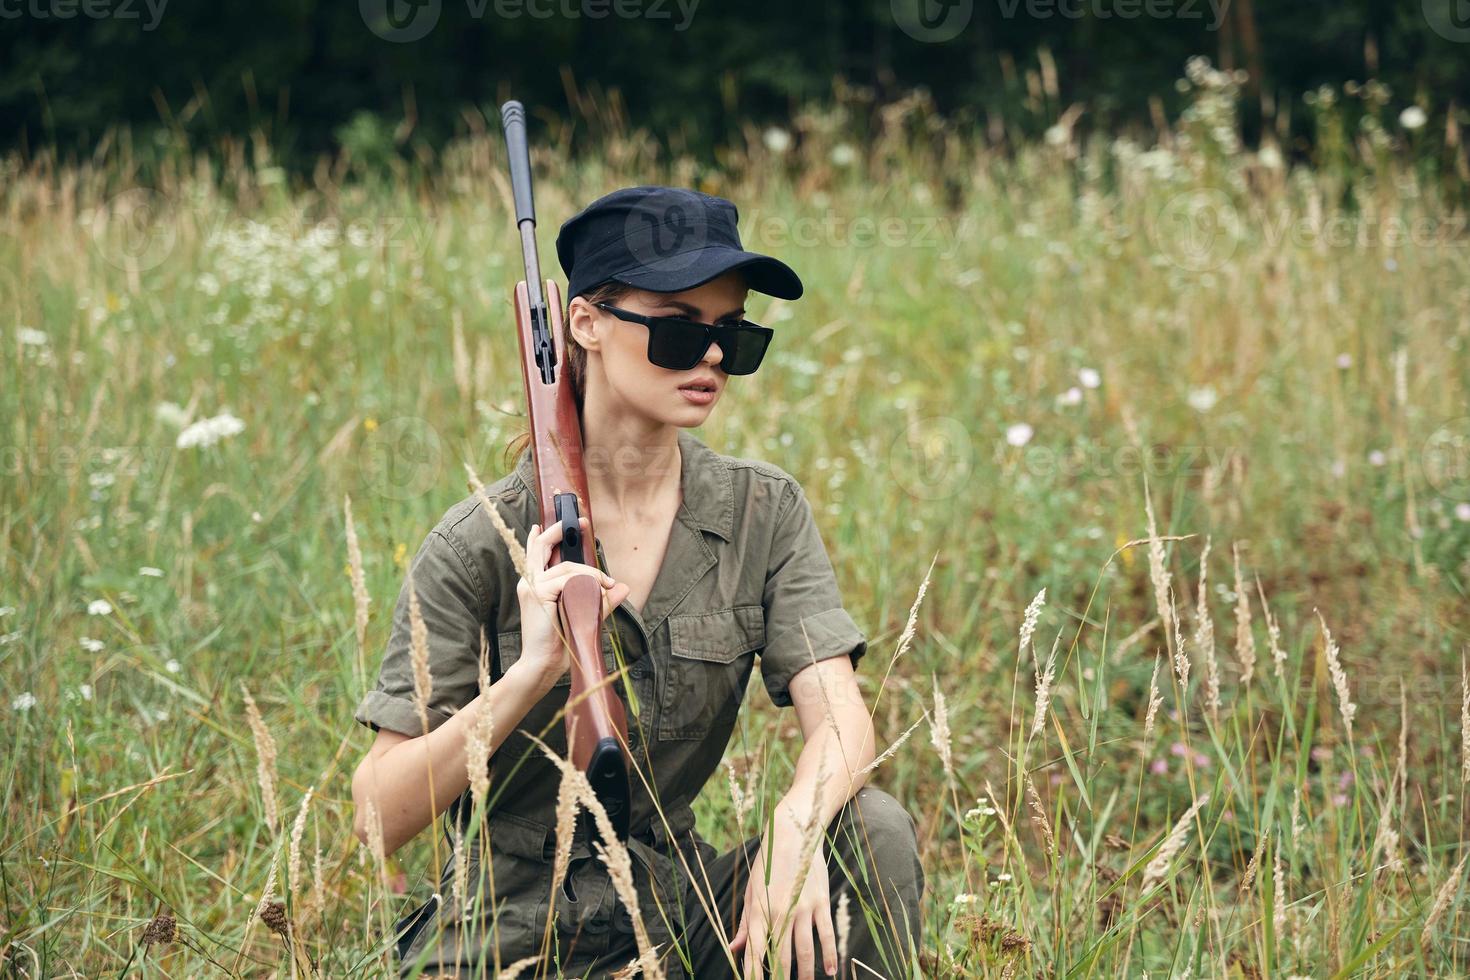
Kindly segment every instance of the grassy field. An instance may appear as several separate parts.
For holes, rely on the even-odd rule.
[[[702,167],[603,121],[536,149],[544,260],[559,222],[597,194],[630,182],[691,184],[736,200],[747,245],[781,254],[809,284],[795,305],[758,297],[750,315],[778,330],[766,367],[735,384],[701,437],[720,451],[769,459],[799,477],[816,507],[849,609],[871,639],[861,676],[883,746],[919,725],[872,778],[915,813],[927,872],[926,976],[1453,976],[1470,969],[1465,880],[1470,719],[1462,675],[1470,634],[1470,269],[1462,175],[1440,172],[1446,135],[1400,124],[1403,97],[1362,91],[1312,99],[1323,137],[1312,159],[1236,145],[1231,80],[1195,65],[1190,113],[1159,132],[1082,140],[1063,111],[1043,138],[996,147],[935,117],[920,96],[878,113],[850,91]],[[521,273],[495,133],[378,178],[349,164],[291,179],[258,143],[207,156],[113,141],[88,162],[0,161],[0,443],[0,671],[5,752],[0,862],[5,968],[13,976],[383,975],[389,964],[382,924],[423,901],[438,876],[428,833],[393,857],[386,879],[351,832],[350,772],[372,737],[350,717],[375,672],[406,562],[438,516],[465,493],[464,462],[489,480],[508,471],[503,447],[523,426],[507,292]],[[728,761],[773,801],[801,745],[795,719],[752,689]],[[700,831],[722,850],[755,831],[761,808],[738,824],[728,785],[712,781],[699,802]],[[363,644],[356,637],[343,498],[349,497],[371,605]],[[276,749],[267,801],[246,691]],[[275,897],[285,903],[287,942],[254,914]]]

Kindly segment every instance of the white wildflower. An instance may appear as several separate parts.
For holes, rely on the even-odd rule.
[[[1417,105],[1410,105],[1401,112],[1398,120],[1401,127],[1411,131],[1422,128],[1427,121],[1427,113]]]
[[[1022,447],[1030,441],[1034,433],[1032,426],[1024,422],[1018,422],[1007,427],[1005,437],[1008,444],[1017,447]]]
[[[176,440],[176,447],[180,449],[214,445],[222,439],[235,435],[244,430],[245,426],[243,421],[227,411],[219,415],[193,423],[181,431]]]
[[[104,647],[103,642],[93,638],[84,636],[80,638],[79,643],[84,650],[91,653],[96,653],[101,651]]]
[[[1195,410],[1202,413],[1210,411],[1218,401],[1218,395],[1212,386],[1207,385],[1191,390],[1187,396],[1187,403]]]
[[[155,417],[166,424],[180,429],[189,424],[192,416],[186,409],[171,401],[165,401],[155,406]]]
[[[17,329],[17,337],[22,345],[41,347],[49,344],[49,336],[45,333],[36,329],[22,326]]]
[[[149,577],[161,577],[165,574],[162,569],[150,566],[143,566],[138,569],[138,575]]]
[[[857,160],[857,151],[849,143],[840,143],[833,147],[830,156],[831,162],[837,167],[847,167],[853,165]]]
[[[1084,388],[1095,389],[1099,387],[1101,383],[1101,375],[1096,369],[1085,367],[1078,370],[1078,379]]]
[[[763,132],[762,140],[767,150],[775,154],[783,154],[790,149],[792,142],[791,133],[779,127],[771,126]]]
[[[104,616],[110,614],[113,610],[112,606],[106,599],[94,599],[88,605],[87,610],[90,615],[99,616]]]
[[[78,688],[78,692],[84,701],[92,701],[94,694],[94,690],[91,684],[83,683]]]
[[[37,700],[33,693],[29,692],[23,692],[12,700],[11,705],[12,710],[21,712],[30,710],[37,704]]]

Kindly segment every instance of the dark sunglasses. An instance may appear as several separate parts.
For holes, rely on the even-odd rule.
[[[595,307],[626,321],[642,324],[649,329],[647,356],[651,364],[671,370],[687,370],[696,366],[707,351],[712,341],[718,342],[724,354],[719,366],[728,375],[749,375],[758,368],[774,333],[772,329],[743,320],[728,324],[706,324],[674,316],[649,316],[621,309],[606,303],[597,303]]]

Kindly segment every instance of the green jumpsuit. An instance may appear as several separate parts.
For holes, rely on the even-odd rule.
[[[632,758],[648,781],[633,775],[630,851],[643,919],[669,978],[735,975],[707,908],[723,919],[724,936],[733,936],[759,834],[722,856],[695,832],[691,804],[722,762],[757,656],[764,686],[778,707],[792,704],[787,685],[814,658],[849,655],[855,665],[866,651],[866,638],[843,607],[831,564],[804,493],[795,478],[768,462],[721,455],[681,428],[678,457],[645,464],[679,466],[683,497],[660,570],[640,614],[625,600],[605,622],[603,651],[608,670],[615,669],[611,630],[617,628],[638,712],[620,682],[616,687],[628,710]],[[566,749],[564,723],[556,718],[570,688],[569,672],[528,713],[492,758],[488,847],[475,837],[445,864],[438,894],[422,910],[402,961],[403,976],[422,963],[422,975],[489,976],[523,957],[543,955],[543,962],[520,976],[605,977],[638,955],[631,919],[581,832],[575,840],[567,884],[553,893],[551,883],[559,773],[525,734],[534,732],[561,755]],[[432,680],[429,725],[435,728],[476,696],[481,626],[503,673],[520,655],[518,576],[488,517],[473,494],[448,510],[412,559],[411,573],[427,629]],[[846,890],[851,928],[839,976],[909,977],[924,881],[912,818],[891,795],[867,786],[852,797],[827,829],[826,852],[833,911]],[[363,697],[354,718],[373,728],[420,735],[409,655],[408,582],[406,577],[376,687]],[[540,518],[528,448],[513,472],[486,490],[520,540]],[[468,860],[473,905],[453,907],[454,862]],[[468,814],[468,790],[445,815],[446,835],[453,848],[456,822]],[[815,971],[822,975],[819,943]]]

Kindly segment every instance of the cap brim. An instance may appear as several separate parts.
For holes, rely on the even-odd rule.
[[[679,292],[700,286],[731,270],[743,270],[749,288],[784,300],[796,300],[802,295],[804,286],[798,276],[789,266],[775,258],[722,245],[710,245],[703,248],[671,256],[669,261],[650,263],[611,277],[617,281],[639,288],[657,292]]]

